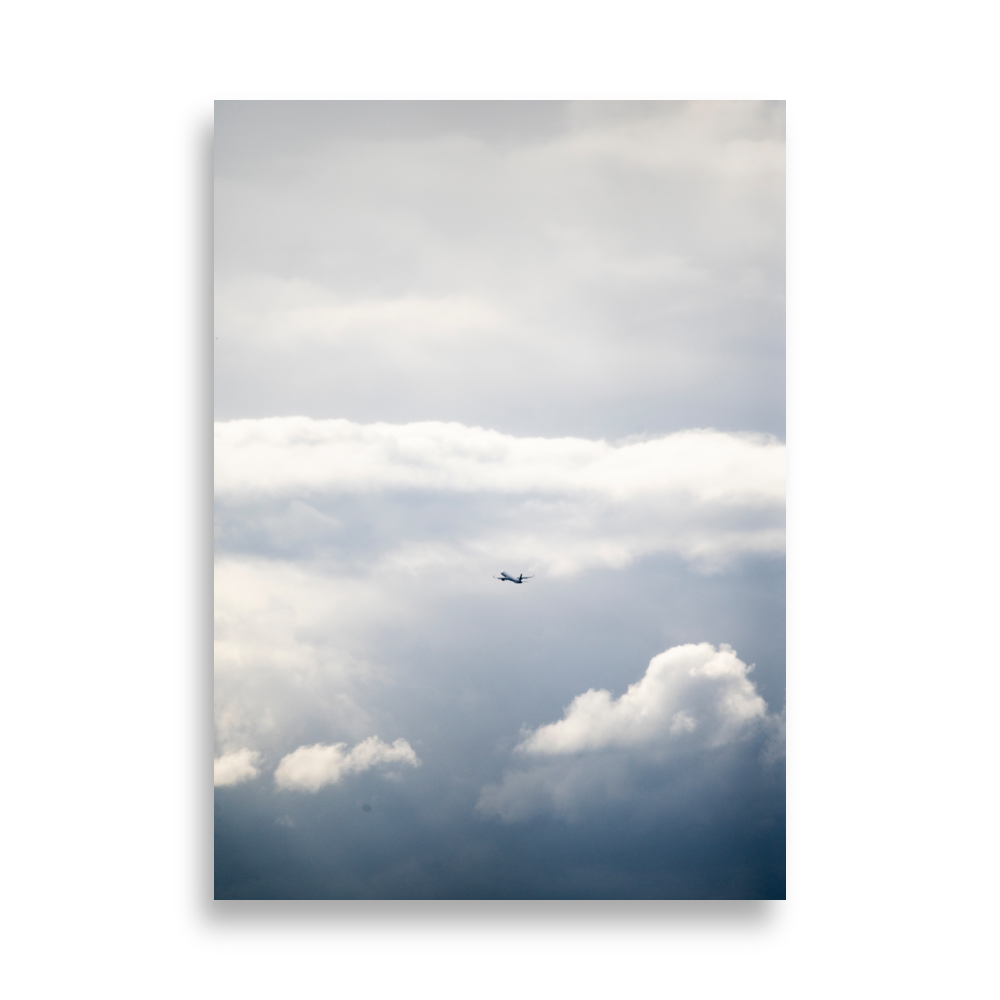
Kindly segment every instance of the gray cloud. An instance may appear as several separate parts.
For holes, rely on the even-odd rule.
[[[220,102],[216,138],[216,890],[221,898],[759,897],[783,895],[784,505],[783,105],[752,102]],[[519,588],[495,582],[499,570],[535,574]]]
[[[456,420],[522,434],[614,436],[706,426],[783,434],[783,105],[746,103],[534,104],[488,110],[458,103],[295,108],[221,102],[217,110],[217,414],[220,419],[297,414],[368,421]]]

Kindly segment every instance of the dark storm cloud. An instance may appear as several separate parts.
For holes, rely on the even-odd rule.
[[[477,817],[473,810],[476,788],[463,769],[426,767],[413,780],[396,784],[365,776],[311,795],[277,793],[257,783],[222,789],[217,794],[216,882],[218,898],[784,898],[784,763],[762,761],[763,739],[754,744],[681,760],[670,768],[647,766],[625,757],[603,760],[588,804],[573,820],[543,814],[514,825]]]

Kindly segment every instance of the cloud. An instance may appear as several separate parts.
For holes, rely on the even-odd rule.
[[[701,643],[673,647],[653,658],[643,678],[615,700],[608,690],[589,690],[573,699],[562,719],[525,734],[514,750],[520,757],[537,762],[527,768],[505,772],[501,783],[483,786],[476,808],[481,814],[496,815],[508,822],[551,811],[571,818],[596,801],[627,800],[668,780],[708,786],[718,777],[718,768],[731,768],[742,757],[756,758],[755,767],[770,767],[783,756],[783,716],[772,717],[748,675],[751,671],[730,646]],[[635,775],[644,770],[646,775],[640,780]]]
[[[258,752],[246,748],[225,754],[214,760],[214,787],[232,786],[256,778],[260,773],[259,769],[255,766],[260,757]]]
[[[251,745],[278,756],[288,749],[287,734],[307,726],[314,739],[332,728],[354,742],[378,727],[359,701],[370,689],[364,685],[385,675],[384,667],[372,657],[373,638],[388,619],[406,623],[410,620],[404,609],[397,607],[392,594],[376,590],[364,581],[343,578],[288,561],[225,557],[216,559],[214,597],[215,729],[220,749]]]
[[[494,596],[492,575],[502,570],[536,574],[535,590],[597,569],[622,571],[640,559],[664,553],[678,555],[699,571],[718,571],[743,555],[780,556],[784,547],[784,446],[767,437],[696,431],[616,443],[580,438],[524,438],[454,423],[372,424],[297,418],[232,421],[216,425],[217,470],[215,598],[216,733],[221,750],[252,746],[277,757],[289,750],[285,734],[296,732],[296,743],[312,743],[333,730],[351,744],[396,722],[384,711],[391,687],[405,676],[408,655],[393,638],[449,628],[449,608],[470,600],[482,615]],[[690,724],[682,715],[674,723],[680,729]]]
[[[784,111],[780,103],[739,102],[551,103],[500,109],[462,102],[375,104],[369,109],[280,109],[223,102],[217,108],[216,238],[217,412],[221,418],[295,413],[402,421],[432,417],[515,430],[625,434],[698,425],[783,431]],[[501,112],[507,120],[502,141],[484,122]],[[411,124],[432,117],[435,127]]]
[[[560,721],[542,726],[522,740],[515,749],[526,754],[565,754],[610,747],[624,747],[678,741],[712,748],[730,741],[745,724],[766,714],[767,706],[748,677],[749,669],[726,643],[717,650],[709,643],[675,646],[652,659],[643,678],[630,686],[625,694],[614,700],[609,691],[591,689],[575,698]]]
[[[773,704],[781,692],[784,523],[784,118],[781,103],[222,102],[217,108],[215,322],[216,491],[216,754],[253,746],[275,780],[219,810],[217,876],[236,895],[423,896],[714,894],[749,890],[714,880],[723,867],[747,869],[747,843],[760,836],[756,813],[732,807],[753,782],[711,783],[725,754],[749,762],[763,719],[750,720],[730,742],[712,748],[713,717],[683,697],[655,739],[572,751],[507,753],[526,718],[538,735],[587,687],[622,694],[653,652],[701,636],[725,637],[759,666],[759,691]],[[471,808],[480,791],[496,816],[589,814],[569,838],[486,823]],[[329,796],[371,779],[385,799],[379,841],[361,809],[333,809]],[[725,863],[710,848],[712,878],[694,876],[706,843],[739,843]],[[501,569],[536,574],[528,587],[509,587],[490,578]],[[684,886],[652,875],[670,853]],[[690,817],[700,817],[691,853],[676,848]],[[422,760],[387,760],[384,754],[418,747]],[[691,788],[689,812],[677,808],[677,782]],[[608,696],[611,732],[621,698]]]
[[[591,567],[621,567],[647,554],[673,551],[703,570],[714,571],[741,553],[779,555],[784,549],[785,446],[769,436],[695,430],[617,443],[579,438],[524,438],[455,423],[371,424],[289,417],[216,424],[216,486],[222,526],[240,510],[271,504],[267,517],[256,516],[252,529],[259,539],[267,532],[288,542],[309,537],[313,553],[322,537],[357,546],[357,539],[377,539],[388,562],[412,568],[510,559],[555,575],[569,575]],[[421,494],[447,500],[456,516],[447,524],[439,518],[427,538],[413,521],[419,502],[382,519],[377,530],[353,531],[342,519],[351,498],[370,498],[359,515],[374,517],[373,498]],[[329,517],[313,509],[325,500],[339,505]],[[275,513],[277,501],[289,505],[284,514]],[[370,564],[378,554],[370,551],[363,556]],[[391,537],[405,525],[409,533]]]
[[[748,101],[676,102],[577,102],[570,107],[578,131],[566,135],[566,145],[587,148],[600,158],[638,164],[659,174],[672,164],[686,164],[701,173],[708,171],[718,174],[772,172],[783,169],[783,108]]]
[[[381,423],[365,425],[345,420],[313,420],[303,416],[222,422],[215,425],[215,482],[218,495],[404,490],[595,495],[618,501],[680,492],[700,501],[738,503],[750,501],[783,502],[785,485],[785,447],[771,436],[693,430],[616,445],[603,440],[517,437],[463,424],[429,421],[400,425]]]
[[[411,345],[415,355],[436,345],[454,347],[455,339],[492,332],[501,320],[492,306],[471,296],[427,297],[409,296],[390,299],[347,299],[301,278],[282,278],[256,275],[226,287],[216,319],[219,324],[239,327],[249,344],[274,339],[274,347],[289,352],[300,352],[311,344],[349,346],[355,349],[364,348],[376,335],[403,332],[400,346]]]
[[[338,783],[344,775],[362,772],[383,764],[405,764],[415,767],[421,762],[407,741],[401,738],[388,745],[375,735],[364,740],[347,752],[345,742],[329,745],[318,744],[300,747],[280,761],[274,776],[276,785],[283,789],[316,792],[324,786]]]
[[[769,764],[773,764],[784,759],[786,750],[786,709],[783,708],[780,713],[768,716],[768,737],[762,751],[762,759]]]

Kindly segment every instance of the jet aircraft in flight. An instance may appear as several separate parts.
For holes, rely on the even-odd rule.
[[[533,576],[525,576],[521,574],[516,577],[510,575],[502,571],[500,577],[494,577],[502,582],[507,581],[519,584],[525,580],[533,578]]]

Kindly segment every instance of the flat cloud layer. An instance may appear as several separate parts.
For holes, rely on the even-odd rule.
[[[366,739],[347,752],[345,744],[302,746],[281,760],[274,774],[275,784],[282,789],[316,792],[322,787],[338,783],[343,776],[362,772],[380,765],[403,764],[413,767],[419,766],[420,762],[409,743],[401,738],[388,745],[375,735]]]
[[[456,423],[424,422],[402,425],[383,424],[361,425],[345,420],[316,421],[302,416],[217,423],[215,431],[215,487],[218,494],[370,491],[400,489],[562,494],[586,492],[621,500],[680,492],[702,501],[783,501],[785,484],[785,447],[768,435],[741,435],[694,430],[619,445],[576,438],[522,438]]]
[[[216,137],[216,414],[221,419],[305,413],[365,422],[441,419],[531,433],[621,436],[702,425],[784,433],[784,108],[780,102],[308,102],[295,106],[264,102],[219,102]]]
[[[616,444],[579,438],[522,438],[456,423],[358,424],[343,420],[320,421],[298,417],[232,421],[216,425],[216,488],[219,504],[230,509],[279,500],[297,503],[299,514],[312,510],[316,530],[325,526],[315,507],[319,499],[360,495],[418,493],[480,498],[474,514],[423,539],[411,533],[382,557],[412,568],[505,558],[555,574],[571,574],[589,567],[621,567],[648,553],[675,552],[704,569],[714,570],[739,553],[780,554],[784,546],[785,446],[767,435],[740,435],[697,430]]]

